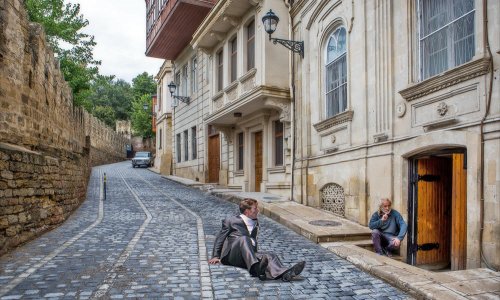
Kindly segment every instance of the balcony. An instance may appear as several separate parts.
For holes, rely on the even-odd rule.
[[[213,6],[218,0],[149,0],[155,2],[151,5],[147,0],[147,22],[148,24],[146,42],[146,56],[172,60],[174,60],[179,54],[190,42],[193,34]]]
[[[280,114],[280,120],[284,122],[290,122],[290,96],[288,88],[281,88],[261,85],[257,85],[255,75],[257,70],[253,69],[225,88],[217,93],[213,96],[209,114],[204,120],[209,124],[225,126],[237,123],[241,116],[249,116],[256,113],[268,110],[277,110]],[[234,116],[236,112],[239,116]]]

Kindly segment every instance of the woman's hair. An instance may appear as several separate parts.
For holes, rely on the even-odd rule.
[[[257,200],[249,198],[245,198],[240,202],[239,207],[240,213],[242,213],[243,214],[245,210],[250,209],[256,204],[257,204]]]

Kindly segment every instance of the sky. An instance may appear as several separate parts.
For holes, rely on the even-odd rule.
[[[105,75],[116,75],[116,79],[123,79],[130,83],[134,77],[145,71],[154,76],[158,73],[160,67],[164,60],[160,59],[145,57],[146,37],[146,32],[145,25],[146,19],[145,14],[146,6],[144,0],[67,0],[64,2],[69,2],[75,4],[80,4],[80,13],[89,21],[89,25],[82,30],[85,33],[93,35],[97,44],[94,48],[94,59],[101,60],[100,70],[100,74]]]

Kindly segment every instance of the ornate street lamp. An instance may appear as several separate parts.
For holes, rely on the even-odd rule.
[[[169,91],[172,97],[185,103],[188,104],[190,103],[190,97],[180,96],[174,95],[175,92],[177,87],[175,83],[172,80],[168,85]],[[178,104],[174,101],[171,105],[175,108],[177,105]]]
[[[304,58],[304,41],[298,41],[288,40],[276,38],[271,38],[272,33],[274,33],[277,27],[279,20],[278,16],[271,10],[266,13],[262,19],[265,31],[269,34],[269,40],[275,44],[279,43],[281,44],[290,50],[294,52],[299,53],[302,58]]]

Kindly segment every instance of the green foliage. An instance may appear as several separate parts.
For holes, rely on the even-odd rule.
[[[131,126],[135,133],[144,137],[151,137],[155,135],[152,131],[152,127],[151,114],[150,116],[152,105],[152,100],[151,96],[146,94],[139,98],[134,99],[132,103]],[[144,110],[144,104],[147,104],[147,110]]]
[[[88,96],[88,100],[94,109],[99,106],[105,106],[112,107],[115,112],[115,119],[121,120],[130,119],[130,113],[131,115],[133,95],[130,84],[121,79],[115,80],[115,75],[108,76],[98,75],[92,83],[91,88],[91,92]]]
[[[135,99],[139,98],[146,94],[151,95],[152,95],[156,94],[157,86],[156,88],[156,83],[154,80],[153,75],[149,75],[147,72],[143,72],[143,73],[138,75],[134,78],[132,80],[133,88],[133,94]]]
[[[30,21],[42,24],[44,28],[48,42],[52,47],[60,63],[65,79],[69,84],[73,91],[74,99],[75,104],[89,109],[90,106],[86,97],[90,88],[90,82],[98,73],[98,66],[101,63],[93,58],[94,37],[80,32],[80,30],[87,26],[88,22],[80,13],[80,5],[68,3],[64,5],[64,0],[24,0]]]
[[[113,108],[109,106],[96,106],[93,112],[93,115],[103,121],[109,126],[113,128],[115,128],[115,123],[116,119],[115,112]]]

